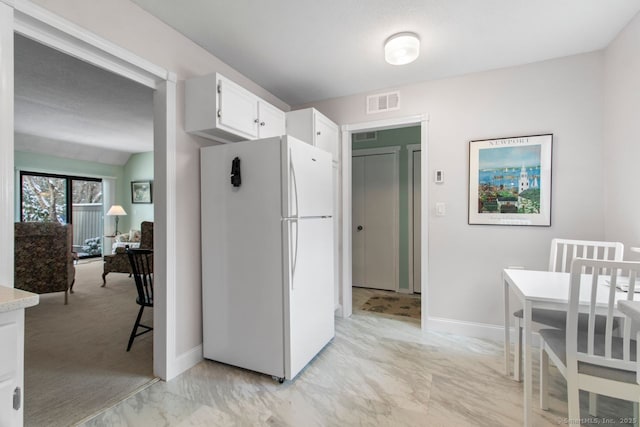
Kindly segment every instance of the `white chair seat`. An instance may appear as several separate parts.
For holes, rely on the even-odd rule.
[[[582,362],[578,362],[578,373],[632,384],[636,384],[636,372],[617,369]],[[566,331],[555,329],[543,329],[538,332],[555,355],[559,358],[563,366],[566,366]],[[623,358],[623,338],[619,337],[612,337],[612,358],[622,360]],[[594,337],[594,355],[604,356],[605,352],[605,335],[597,334]],[[580,332],[578,335],[578,352],[583,353],[587,352],[587,332]],[[630,353],[630,359],[636,362],[636,340],[630,340],[631,344]]]

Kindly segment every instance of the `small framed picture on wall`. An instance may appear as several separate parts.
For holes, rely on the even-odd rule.
[[[469,141],[469,224],[506,225],[551,226],[551,218],[552,134]]]
[[[132,203],[137,203],[148,204],[152,203],[152,181],[148,180],[144,181],[131,181],[131,195]]]

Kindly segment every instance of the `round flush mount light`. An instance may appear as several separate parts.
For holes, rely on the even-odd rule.
[[[393,35],[386,40],[385,45],[385,59],[389,64],[396,65],[403,65],[413,62],[419,55],[420,41],[417,34],[409,32],[401,32]]]

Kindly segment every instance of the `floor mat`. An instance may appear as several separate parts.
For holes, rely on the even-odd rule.
[[[421,319],[421,298],[416,296],[402,295],[394,294],[396,295],[378,295],[370,297],[361,307],[363,310],[399,316],[408,317],[416,319]]]

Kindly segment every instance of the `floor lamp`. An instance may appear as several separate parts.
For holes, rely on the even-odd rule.
[[[112,205],[111,207],[106,214],[108,216],[115,216],[115,229],[114,236],[118,234],[118,228],[119,216],[123,216],[127,215],[126,211],[119,205]]]

